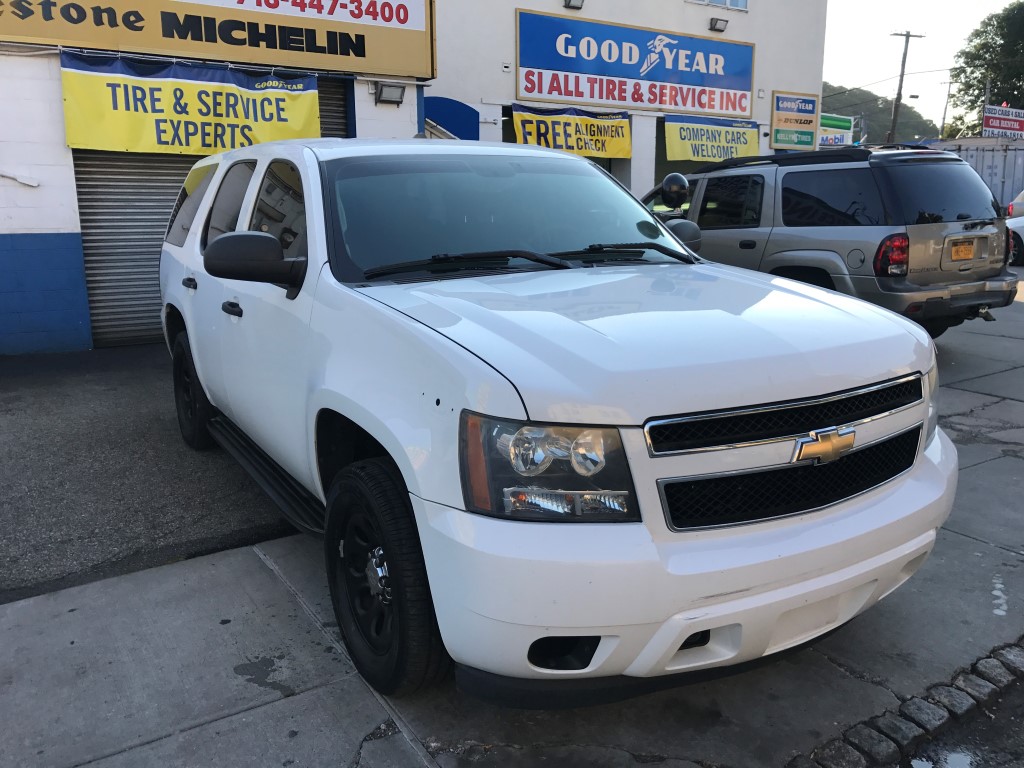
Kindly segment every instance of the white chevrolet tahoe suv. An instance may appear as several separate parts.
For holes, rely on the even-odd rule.
[[[173,358],[174,392],[182,436],[195,449],[218,443],[245,466],[297,527],[324,537],[327,576],[337,620],[355,666],[378,691],[406,693],[439,680],[454,660],[458,685],[482,695],[550,695],[577,690],[596,697],[621,685],[730,667],[797,646],[843,624],[897,588],[924,563],[951,508],[956,484],[956,449],[937,426],[935,349],[924,330],[884,309],[797,282],[703,262],[605,172],[584,159],[540,149],[458,142],[315,140],[260,145],[200,160],[188,176],[169,224],[160,267],[164,327]]]

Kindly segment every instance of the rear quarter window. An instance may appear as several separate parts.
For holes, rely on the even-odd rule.
[[[886,165],[879,169],[891,183],[894,199],[906,225],[943,223],[997,218],[1000,213],[998,204],[986,184],[972,167],[962,162],[936,162],[932,161]]]
[[[885,225],[887,220],[880,193],[870,169],[864,168],[791,172],[782,177],[782,216],[784,225],[790,227],[817,227],[821,226],[838,227]]]

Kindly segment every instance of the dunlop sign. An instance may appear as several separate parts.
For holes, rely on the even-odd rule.
[[[770,145],[772,149],[795,150],[814,150],[818,148],[818,135],[820,100],[816,94],[790,93],[773,91]]]
[[[46,44],[80,48],[157,54],[281,66],[405,76],[435,77],[432,0],[161,0],[8,0],[0,16],[0,41]]]
[[[669,115],[665,119],[666,152],[668,161],[696,161],[713,162],[738,157],[750,157],[759,155],[759,135],[758,123],[753,121]]]
[[[517,15],[517,95],[519,99],[576,104],[591,104],[624,108],[746,117],[750,115],[754,45],[685,35],[674,32],[616,25],[518,10]]]
[[[278,139],[319,137],[319,105],[315,77],[287,78],[276,76],[253,77],[233,71],[181,64],[144,67],[108,57],[86,57],[63,53],[61,57],[67,142],[69,147],[115,151],[205,155]]]
[[[518,105],[513,105],[513,118],[517,143],[534,145],[563,150],[589,157],[614,158],[631,158],[631,134],[628,113],[623,112],[600,114],[577,109],[551,110],[534,110]]]

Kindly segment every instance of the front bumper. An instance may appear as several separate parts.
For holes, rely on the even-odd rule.
[[[851,277],[856,296],[917,321],[945,318],[953,320],[975,317],[981,307],[997,308],[1009,305],[1016,296],[1018,284],[1016,275],[1005,272],[994,278],[969,283],[935,286],[918,286],[889,280],[885,286],[874,277]]]
[[[620,676],[648,678],[736,665],[796,646],[836,628],[896,589],[920,567],[933,547],[937,531],[951,510],[956,484],[956,451],[940,429],[911,471],[883,486],[825,510],[736,528],[670,533],[660,511],[644,510],[644,524],[563,525],[510,522],[483,517],[413,498],[439,628],[450,655],[461,665],[499,676],[543,681]],[[587,667],[576,670],[542,668],[529,662],[528,651],[534,641],[551,636],[596,636],[601,639]],[[682,649],[685,640],[705,631],[707,643]]]

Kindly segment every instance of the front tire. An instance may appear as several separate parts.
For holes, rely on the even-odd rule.
[[[183,439],[187,445],[197,450],[204,450],[214,443],[208,431],[208,424],[213,415],[214,410],[197,375],[187,335],[184,331],[175,337],[172,354],[174,391],[178,423]]]
[[[325,533],[325,555],[330,592],[337,621],[355,667],[373,688],[385,695],[405,695],[435,684],[447,673],[450,661],[439,634],[417,530],[406,490],[397,469],[386,459],[373,459],[355,463],[339,473],[331,487],[327,502],[328,518]]]

